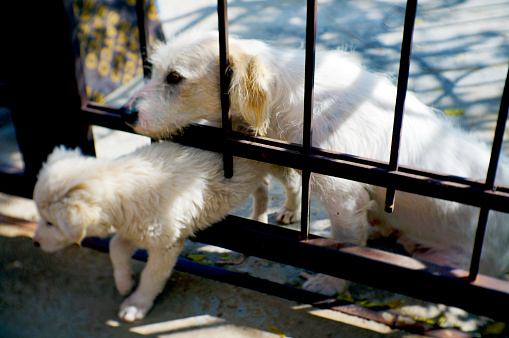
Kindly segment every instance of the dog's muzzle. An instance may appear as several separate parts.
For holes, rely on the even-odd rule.
[[[121,109],[121,116],[124,121],[133,128],[137,123],[138,121],[138,113],[137,104],[139,100],[140,99],[135,99]]]

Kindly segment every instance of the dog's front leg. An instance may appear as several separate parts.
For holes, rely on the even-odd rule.
[[[185,239],[180,239],[169,248],[161,249],[149,249],[147,263],[141,274],[139,285],[133,294],[128,297],[120,306],[119,317],[127,322],[143,319],[147,313],[151,308],[156,297],[163,289],[175,265],[179,255],[183,248]]]
[[[362,184],[316,174],[314,177],[314,186],[316,194],[321,197],[321,202],[327,210],[331,224],[331,235],[333,239],[352,244],[364,246],[367,244],[369,224],[368,219],[368,210],[376,210],[376,203],[372,201],[368,192]],[[335,294],[340,294],[348,291],[348,281],[338,278],[322,274],[318,274],[311,277],[303,284],[303,289],[331,296]],[[338,269],[341,268],[338,261]]]
[[[270,173],[281,182],[285,189],[286,197],[285,205],[278,211],[277,217],[277,221],[284,224],[290,224],[299,221],[301,216],[301,177],[297,171],[290,168],[272,165],[270,171]]]
[[[253,208],[252,219],[260,222],[267,223],[268,221],[268,217],[267,210],[268,212],[269,189],[269,180],[266,176],[260,185],[253,194]]]
[[[110,258],[112,263],[114,279],[116,287],[119,293],[124,296],[128,295],[131,292],[134,285],[134,280],[132,275],[131,262],[131,258],[137,248],[132,242],[122,237],[117,233],[110,242]]]

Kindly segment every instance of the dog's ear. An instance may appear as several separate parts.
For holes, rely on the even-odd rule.
[[[254,130],[256,134],[262,136],[266,134],[268,126],[269,113],[269,103],[271,99],[270,82],[271,84],[271,75],[261,60],[257,57],[252,57],[232,47],[229,63],[229,67],[231,72],[230,97],[232,108],[238,110],[241,115],[245,120]]]
[[[78,184],[69,191],[63,201],[63,205],[62,220],[60,221],[61,229],[67,237],[74,242],[79,244],[86,235],[87,227],[98,223],[100,217],[101,209],[100,205],[97,201],[97,198],[93,195],[88,186],[82,184]]]
[[[56,146],[52,152],[48,157],[46,163],[47,164],[49,164],[57,162],[65,158],[79,157],[83,155],[79,148],[73,149],[68,149],[63,145],[59,146]]]

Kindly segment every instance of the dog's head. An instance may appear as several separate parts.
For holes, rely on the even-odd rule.
[[[35,186],[33,197],[41,217],[33,238],[34,245],[39,246],[45,251],[51,252],[56,251],[74,243],[80,243],[85,236],[87,227],[98,222],[100,209],[95,190],[98,189],[83,179],[80,174],[82,162],[89,160],[76,151],[63,148],[56,148],[42,168],[38,176],[38,180]]]
[[[137,133],[157,138],[173,135],[192,123],[203,119],[219,125],[221,118],[218,33],[202,33],[193,32],[181,34],[167,43],[155,46],[151,57],[152,69],[151,78],[135,96],[127,108],[128,122]],[[262,42],[230,39],[230,54],[229,65],[231,73],[231,84],[229,90],[233,118],[243,122],[257,134],[264,135],[267,129],[272,77],[258,52],[266,46]]]

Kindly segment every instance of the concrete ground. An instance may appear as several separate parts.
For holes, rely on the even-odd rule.
[[[0,220],[0,337],[138,337],[142,336],[173,337],[276,337],[280,336],[305,337],[313,335],[321,337],[376,337],[386,334],[397,337],[402,336],[401,332],[391,330],[388,326],[333,312],[314,308],[276,297],[185,273],[175,272],[147,318],[134,324],[126,324],[116,319],[116,312],[122,298],[115,290],[109,256],[94,250],[77,247],[71,247],[55,254],[47,254],[33,247],[30,237],[33,226],[17,227]],[[31,201],[0,195],[1,213],[18,210],[26,217],[34,209]],[[135,271],[139,272],[145,263],[134,261]]]
[[[386,325],[333,311],[315,308],[265,294],[185,273],[175,272],[147,318],[139,323],[127,324],[117,321],[116,312],[122,298],[115,292],[108,255],[84,248],[72,247],[55,254],[46,254],[34,248],[30,238],[34,224],[22,222],[15,227],[12,220],[2,218],[0,222],[0,337],[66,337],[70,336],[121,337],[145,335],[167,337],[256,337],[271,336],[310,337],[354,337],[411,336],[410,331],[395,330]],[[487,142],[491,139],[509,58],[509,7],[507,1],[460,0],[450,1],[419,1],[409,86],[425,103],[446,111],[457,123],[470,130],[477,131]],[[347,48],[361,57],[369,68],[377,71],[397,73],[404,9],[404,1],[329,1],[319,1],[317,35],[319,49]],[[303,47],[305,32],[305,3],[301,1],[238,1],[229,1],[230,32],[245,37],[273,41],[276,45]],[[446,327],[459,327],[475,336],[490,332],[497,337],[507,335],[508,329],[502,324],[467,314],[461,310],[423,302],[355,285],[352,290],[354,297],[387,304],[398,300],[404,306],[388,311]],[[296,287],[304,282],[302,270],[188,241],[182,256],[202,263],[216,265],[225,256],[237,263],[222,267]],[[216,0],[174,1],[160,0],[158,6],[166,35],[190,28],[217,28]],[[94,127],[98,157],[117,156],[150,141],[146,138]],[[20,170],[22,165],[7,110],[0,110],[0,167],[3,171]],[[32,201],[0,194],[0,214],[31,221],[38,219]],[[313,202],[311,207],[312,233],[327,234],[329,223],[319,204]],[[272,181],[271,198],[271,220],[284,199],[282,187]],[[124,88],[109,96],[108,102],[122,105],[130,88]],[[250,200],[232,214],[249,216]],[[135,261],[136,271],[140,271],[144,263]]]
[[[48,254],[34,247],[30,238],[35,228],[37,216],[32,200],[0,194],[0,337],[137,337],[141,336],[164,337],[404,337],[430,336],[449,337],[474,337],[488,330],[502,337],[508,333],[506,325],[482,317],[470,315],[462,310],[437,304],[428,303],[355,284],[349,289],[355,299],[366,298],[369,304],[387,305],[389,309],[376,312],[382,317],[375,321],[329,309],[319,308],[237,286],[233,283],[226,283],[181,272],[174,271],[165,289],[157,299],[153,308],[144,320],[128,324],[117,319],[116,314],[123,297],[118,294],[114,285],[110,260],[107,254],[83,247],[73,246],[56,253]],[[216,266],[221,257],[229,256],[230,261],[239,261],[228,270],[286,284],[301,284],[303,279],[298,276],[301,270],[222,249],[188,241],[181,257]],[[379,319],[396,320],[406,328],[396,329]],[[143,262],[132,260],[136,277],[144,266]]]

